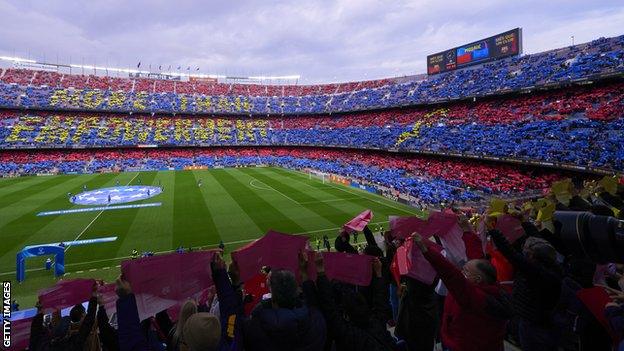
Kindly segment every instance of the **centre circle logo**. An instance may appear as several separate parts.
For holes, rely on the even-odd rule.
[[[84,192],[71,196],[70,202],[80,205],[102,205],[126,203],[143,200],[156,196],[162,192],[162,188],[153,186],[117,186],[115,187],[108,187]]]

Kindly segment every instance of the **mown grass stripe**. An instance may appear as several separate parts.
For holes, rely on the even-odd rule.
[[[69,217],[37,217],[33,214],[39,212],[52,208],[57,208],[65,204],[69,203],[67,199],[66,187],[59,186],[45,190],[57,195],[51,197],[48,201],[41,203],[38,207],[24,213],[7,224],[0,229],[3,241],[13,243],[13,245],[4,245],[0,246],[0,264],[6,264],[15,259],[16,250],[27,244],[34,244],[33,239],[44,240],[43,242],[50,242],[64,240],[70,240],[73,233],[64,238],[60,238],[47,235],[42,230],[47,229],[47,226],[53,222],[61,224]],[[89,186],[98,187],[116,176],[113,174],[100,174],[88,180]],[[76,222],[85,221],[88,223],[92,218],[92,214],[86,214],[70,217]],[[80,179],[79,184],[73,184],[69,191],[74,192],[80,191],[86,179]],[[75,228],[75,226],[69,226],[64,229],[71,228]],[[11,255],[7,255],[10,251]]]
[[[306,207],[301,204],[290,196],[255,177],[250,173],[244,173],[240,167],[237,172],[247,186],[265,200],[274,205],[275,208],[307,231],[315,230],[315,229],[335,226],[335,224]],[[269,171],[265,168],[253,168],[259,171]],[[282,177],[281,182],[288,182],[288,179]]]
[[[66,263],[75,262],[74,258],[77,258],[85,255],[93,259],[100,259],[110,257],[111,253],[118,252],[125,241],[132,237],[141,237],[138,241],[149,242],[142,232],[132,232],[132,225],[139,211],[144,210],[139,208],[114,211],[103,211],[99,217],[84,233],[81,237],[83,239],[95,238],[107,235],[114,235],[118,237],[117,241],[87,246],[78,246],[69,251],[72,253],[66,258]],[[120,185],[151,185],[157,172],[133,172],[124,174],[124,179],[120,179]],[[146,199],[132,204],[139,204],[151,201],[153,199]],[[79,229],[84,229],[84,226]]]
[[[202,245],[219,241],[219,236],[212,216],[197,185],[194,175],[192,171],[178,171],[174,173],[175,183],[173,225],[173,237],[172,241],[174,246],[182,245],[186,247]]]
[[[217,169],[212,172],[213,176],[217,181],[231,196],[262,232],[257,234],[263,233],[270,229],[286,232],[301,232],[306,230],[303,227],[284,214],[262,197],[260,196],[241,179],[246,179],[240,176],[242,173],[238,170],[233,170]]]
[[[0,196],[4,196],[9,193],[23,189],[35,184],[48,180],[56,177],[46,177],[40,176],[38,177],[33,176],[29,177],[25,177],[5,178],[0,178]]]
[[[255,237],[262,231],[219,182],[215,178],[212,170],[203,170],[201,171],[194,171],[196,180],[202,179],[203,184],[200,190],[208,207],[213,215],[213,218],[220,237],[224,242],[228,242]],[[219,199],[219,201],[214,200]]]
[[[58,177],[51,177],[44,180],[45,181],[32,184],[27,184],[27,186],[19,188],[10,192],[1,194],[3,200],[4,206],[0,206],[0,211],[9,206],[15,206],[20,201],[28,199],[30,196],[37,195],[43,192],[49,191],[51,188],[71,181],[78,178],[75,176],[62,176]]]
[[[318,202],[316,203],[305,203],[308,202],[313,202],[319,198],[317,197],[311,196],[312,191],[308,192],[303,192],[292,186],[288,185],[281,176],[274,172],[271,176],[258,172],[254,169],[246,169],[242,172],[253,175],[253,176],[277,190],[288,194],[298,201],[300,205],[315,213],[319,216],[324,218],[335,225],[340,226],[357,214],[344,211],[338,207],[325,203]]]
[[[341,192],[344,194],[349,194],[361,197],[361,200],[353,200],[354,202],[363,203],[375,203],[376,207],[381,206],[391,213],[397,213],[398,210],[402,214],[423,215],[420,210],[396,202],[375,194],[369,193],[363,190],[341,185],[337,185],[329,183],[323,185],[320,180],[313,180],[324,187],[331,187],[337,192]],[[298,171],[286,169],[279,169],[278,173],[286,175],[289,174],[291,179],[304,179],[308,180],[308,176],[303,173]]]

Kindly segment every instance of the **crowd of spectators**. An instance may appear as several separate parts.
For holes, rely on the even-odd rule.
[[[207,293],[146,317],[139,311],[147,309],[145,287],[123,274],[114,283],[116,305],[109,308],[99,284],[93,282],[87,309],[77,304],[66,318],[54,311],[50,322],[41,303],[31,323],[29,350],[183,350],[408,350],[503,350],[514,344],[524,351],[545,350],[624,350],[624,274],[621,255],[606,255],[598,262],[573,249],[576,245],[564,240],[559,217],[553,217],[553,208],[565,214],[569,211],[585,211],[599,216],[602,221],[624,211],[624,183],[607,177],[600,181],[572,185],[565,200],[554,189],[547,197],[525,202],[494,202],[482,213],[469,208],[448,207],[439,212],[431,212],[426,220],[415,217],[402,218],[413,223],[436,223],[429,226],[391,224],[385,231],[372,225],[358,227],[365,238],[363,244],[355,239],[358,231],[347,224],[337,234],[334,247],[312,249],[311,241],[297,250],[274,252],[260,258],[262,263],[279,256],[272,266],[250,264],[242,252],[254,255],[250,245],[234,252],[228,266],[221,252],[213,254],[209,265],[214,286],[201,286]],[[598,252],[621,252],[624,247],[608,248],[602,244],[591,248]],[[278,239],[300,241],[298,237],[279,234]],[[519,224],[511,229],[499,224],[506,221]],[[347,268],[334,265],[340,259]]]
[[[362,183],[382,187],[417,198],[421,203],[430,204],[453,201],[477,201],[488,195],[496,194],[507,197],[515,196],[548,188],[552,182],[560,178],[557,173],[544,171],[522,170],[512,166],[486,164],[474,161],[457,161],[410,155],[399,155],[373,151],[339,150],[316,148],[272,148],[149,149],[36,151],[7,151],[0,153],[0,175],[24,175],[42,173],[88,173],[133,170],[183,169],[191,166],[226,167],[268,165],[300,170],[311,169],[355,179]]]
[[[142,112],[241,114],[309,114],[345,112],[414,105],[531,89],[537,86],[562,84],[582,80],[624,73],[624,36],[610,38],[602,38],[586,43],[537,54],[514,57],[477,66],[430,76],[408,79],[321,85],[315,86],[282,86],[276,87],[214,83],[188,83],[159,81],[145,78],[124,81],[120,78],[102,79],[91,76],[67,75],[13,69],[2,71],[0,77],[0,106],[7,108],[55,108],[105,111]],[[178,90],[176,85],[193,84]],[[52,83],[52,86],[32,84],[37,83]],[[107,85],[109,89],[99,90]]]
[[[435,106],[316,116],[281,116],[233,118],[184,115],[176,116],[136,114],[131,115],[111,114],[5,111],[0,112],[0,148],[27,148],[108,147],[149,145],[168,146],[291,145],[324,146],[459,154],[476,157],[486,156],[559,163],[624,171],[624,149],[620,147],[624,142],[624,85],[621,81],[602,85],[578,87],[514,96],[485,99],[474,102],[461,102]]]

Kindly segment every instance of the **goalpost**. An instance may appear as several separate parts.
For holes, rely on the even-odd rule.
[[[316,179],[321,180],[324,185],[328,180],[329,174],[327,173],[322,172],[314,170],[308,170],[309,179],[312,180],[312,179]]]

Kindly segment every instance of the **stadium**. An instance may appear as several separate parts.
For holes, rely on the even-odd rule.
[[[566,349],[622,350],[624,330],[624,221],[624,35],[605,37],[528,54],[523,53],[524,28],[515,28],[486,37],[445,44],[449,49],[426,56],[426,73],[339,82],[300,84],[295,76],[230,76],[193,72],[190,66],[148,67],[140,61],[128,68],[0,55],[0,274],[4,283],[4,348],[12,350],[227,350],[434,350]]]

